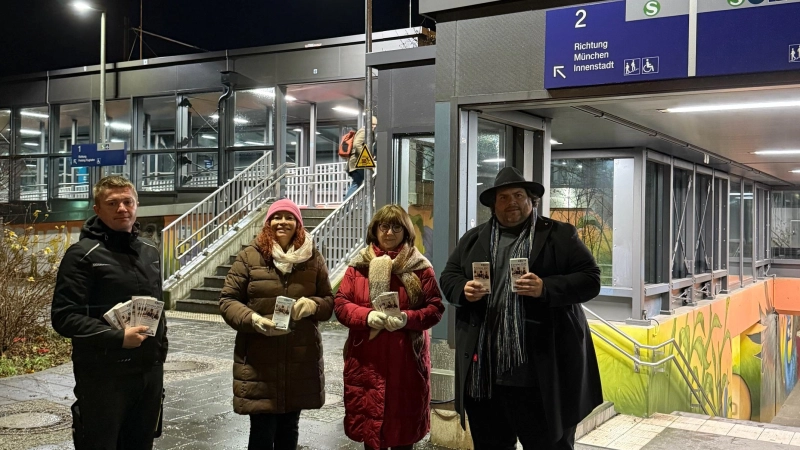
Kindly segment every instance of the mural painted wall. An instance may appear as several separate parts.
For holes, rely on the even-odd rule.
[[[702,413],[706,411],[723,417],[768,421],[773,418],[797,382],[797,336],[800,323],[793,315],[777,314],[774,305],[775,296],[782,295],[781,289],[798,289],[800,280],[781,283],[776,293],[774,280],[766,280],[730,295],[707,302],[685,314],[669,317],[652,327],[619,326],[641,344],[660,347],[652,350],[639,348],[639,359],[646,362],[665,361],[655,367],[640,366],[638,374],[634,370],[634,363],[600,339],[594,338],[603,385],[604,397],[614,402],[617,412],[647,417],[657,412],[684,411]],[[602,324],[592,323],[592,328],[631,354],[635,354],[634,345]],[[689,379],[696,392],[692,393],[685,379]],[[701,385],[706,396],[698,390]]]

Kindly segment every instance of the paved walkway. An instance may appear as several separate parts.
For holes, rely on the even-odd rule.
[[[170,351],[165,369],[166,398],[164,411],[165,417],[163,437],[156,440],[156,449],[245,449],[249,432],[249,418],[232,413],[232,384],[231,363],[235,332],[216,316],[170,312],[168,316]],[[74,449],[71,443],[69,406],[74,402],[72,366],[68,364],[36,374],[0,379],[0,450],[23,449],[51,450]],[[299,449],[363,449],[363,445],[352,442],[344,436],[342,421],[344,414],[341,350],[346,338],[346,330],[337,323],[329,322],[321,326],[324,343],[327,402],[321,410],[305,410],[301,415]],[[417,445],[417,449],[441,449],[425,440]]]

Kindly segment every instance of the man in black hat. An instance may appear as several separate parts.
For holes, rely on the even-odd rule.
[[[600,290],[600,271],[591,253],[579,239],[574,226],[537,215],[537,207],[545,189],[540,183],[526,181],[516,168],[506,167],[497,174],[494,186],[481,194],[480,202],[492,210],[492,220],[467,232],[459,241],[440,277],[440,285],[448,301],[456,307],[456,386],[455,403],[463,428],[466,409],[475,450],[514,449],[518,439],[526,449],[573,449],[576,425],[603,401],[596,357],[588,325],[580,304],[596,297]],[[472,276],[472,262],[490,262],[492,290],[489,295]],[[512,292],[509,262],[510,258],[528,258],[528,272],[515,282],[516,292]]]

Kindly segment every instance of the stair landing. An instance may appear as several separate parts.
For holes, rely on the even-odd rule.
[[[622,415],[618,415],[578,440],[575,449],[586,450],[595,449],[640,450],[708,449],[711,450],[732,450],[751,449],[766,450],[797,449],[800,445],[800,428],[739,420],[716,418],[688,413],[675,413],[671,414],[656,414],[650,418],[642,418]]]

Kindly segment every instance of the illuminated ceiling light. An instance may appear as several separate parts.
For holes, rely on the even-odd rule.
[[[761,155],[796,155],[800,154],[800,149],[787,149],[785,150],[766,150],[756,151],[752,154]]]
[[[40,145],[37,143],[26,142],[26,143],[23,144],[25,145],[34,147],[38,147]]]
[[[218,139],[217,136],[212,135],[208,134],[203,134],[199,136],[202,138],[213,140],[217,140]]]
[[[562,145],[562,143],[557,141],[556,139],[551,139],[550,142],[551,145]]]
[[[242,147],[245,145],[242,143],[238,142],[234,144],[234,147]]]
[[[22,116],[38,118],[47,119],[50,117],[46,114],[29,111],[21,111],[20,114]]]
[[[114,129],[124,131],[130,131],[133,127],[129,124],[124,123],[120,122],[107,122],[106,121],[105,126]]]
[[[292,102],[298,100],[294,97],[289,95],[287,95],[283,98],[285,98],[286,102]]]
[[[126,141],[121,139],[113,138],[109,140],[111,141],[109,142],[118,143],[125,143]]]
[[[316,135],[321,135],[321,133],[319,132],[315,132]]]
[[[245,141],[245,144],[248,145],[256,145],[260,146],[262,145],[266,145],[266,144],[262,142],[250,141]]]
[[[789,171],[792,173],[800,174],[800,169],[796,169],[794,170]]]
[[[79,12],[84,12],[89,11],[94,9],[87,3],[83,1],[76,1],[72,3],[73,8],[77,10]]]
[[[26,135],[37,136],[41,135],[42,133],[41,131],[29,129],[20,129],[20,134]]]
[[[295,145],[296,147],[297,143],[296,141],[292,141],[291,140],[290,145]]]
[[[476,186],[480,186],[484,184],[482,183],[477,183]]]
[[[212,114],[212,115],[208,117],[214,120],[218,120],[219,118],[218,114]]]
[[[703,112],[728,111],[756,109],[775,108],[800,107],[800,100],[794,100],[790,101],[762,102],[729,104],[695,106],[671,108],[664,109],[659,111],[667,113]]]
[[[241,124],[245,124],[249,123],[249,121],[243,118],[237,117],[234,118],[234,123]]]
[[[493,159],[488,159],[482,161],[485,163],[500,163],[505,162],[505,158],[495,158]]]
[[[274,97],[275,93],[274,94],[274,89],[270,88],[258,88],[260,89],[255,89],[247,90],[243,91],[245,92],[253,94],[257,96],[266,97],[270,97],[270,98]]]
[[[352,115],[358,115],[362,112],[356,109],[340,106],[336,106],[332,108],[335,111]]]
[[[292,130],[292,131],[297,132],[302,132],[302,129],[300,128],[295,128],[293,129]]]

